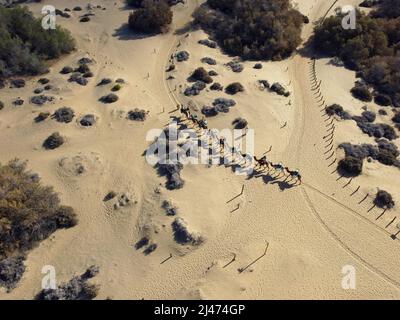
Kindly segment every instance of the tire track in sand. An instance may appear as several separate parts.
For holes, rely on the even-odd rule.
[[[313,215],[321,226],[338,245],[348,254],[360,263],[371,272],[397,288],[400,289],[400,282],[392,278],[375,266],[367,261],[360,255],[354,251],[332,230],[322,218],[315,207],[308,194],[303,184],[300,188],[302,196],[310,209]],[[305,105],[304,96],[300,93],[301,101],[301,108],[300,133],[300,137],[296,146],[295,154],[297,159],[299,159],[301,149],[300,146],[303,145],[305,133],[305,116],[306,112]],[[322,195],[327,199],[335,203],[352,214],[360,218],[361,217],[366,220],[376,228],[382,232],[386,233],[386,231],[381,229],[381,228],[350,208],[343,204],[341,202],[326,195],[317,189],[309,185],[306,185],[310,188]],[[322,18],[326,18],[330,11],[339,0],[335,0],[329,8]],[[302,79],[299,79],[293,76],[298,84],[302,83]],[[300,60],[300,64],[305,63]],[[304,88],[300,85],[299,88]],[[303,60],[305,58],[298,58]]]

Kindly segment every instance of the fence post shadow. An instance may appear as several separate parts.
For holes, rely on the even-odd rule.
[[[269,245],[268,241],[266,247],[266,248],[264,252],[261,256],[257,258],[252,262],[245,267],[244,268],[240,268],[238,269],[239,273],[243,273],[246,270],[251,266],[253,265],[262,258],[266,255]]]

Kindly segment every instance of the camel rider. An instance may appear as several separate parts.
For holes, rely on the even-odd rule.
[[[203,116],[202,119],[198,121],[198,123],[200,127],[200,128],[205,129],[209,128],[208,127],[208,123],[207,121]]]

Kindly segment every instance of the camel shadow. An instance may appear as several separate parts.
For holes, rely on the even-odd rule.
[[[277,184],[279,188],[282,191],[286,191],[284,190],[290,189],[294,187],[294,185],[289,183],[290,182],[284,181],[275,181],[270,184]]]
[[[268,174],[264,174],[263,177],[263,182],[266,184],[273,184],[274,181],[276,181],[276,178]]]

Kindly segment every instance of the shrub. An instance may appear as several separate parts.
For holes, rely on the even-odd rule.
[[[247,127],[248,125],[248,121],[242,118],[237,118],[231,123],[233,124],[235,129],[243,129]]]
[[[47,238],[59,228],[69,228],[75,226],[77,222],[76,216],[72,208],[61,206],[60,201],[58,196],[51,187],[47,187],[42,185],[38,176],[30,172],[26,171],[26,164],[17,160],[13,160],[6,165],[0,165],[0,285],[4,285],[9,289],[13,288],[20,278],[24,270],[20,256],[24,256],[27,251],[33,248],[41,241]]]
[[[108,84],[112,82],[113,81],[109,78],[104,78],[96,85],[99,86],[100,86]]]
[[[10,77],[16,75],[34,75],[43,73],[47,71],[45,60],[58,58],[63,54],[69,53],[75,48],[75,43],[69,32],[58,25],[55,30],[43,30],[41,23],[41,18],[35,18],[27,7],[21,7],[7,8],[0,6],[0,78]]]
[[[181,51],[176,54],[176,58],[178,62],[187,61],[189,59],[190,55],[187,51]],[[170,71],[172,71],[171,69]]]
[[[321,53],[337,57],[343,61],[346,67],[357,71],[357,76],[362,78],[370,85],[374,87],[378,94],[376,98],[377,103],[385,105],[389,103],[389,97],[393,106],[400,106],[400,84],[398,80],[400,74],[398,50],[398,44],[400,40],[400,35],[398,31],[400,27],[400,19],[391,19],[392,15],[387,15],[381,16],[386,18],[377,19],[374,13],[367,15],[357,11],[357,28],[352,30],[344,30],[341,25],[343,17],[338,11],[337,15],[325,19],[323,23],[315,28],[314,43],[317,50]],[[370,102],[372,97],[365,91],[365,96]],[[399,7],[399,0],[392,0],[398,3],[396,8]],[[389,0],[385,0],[380,3],[388,3]],[[360,92],[362,99],[364,92]],[[394,5],[392,11],[395,12]]]
[[[122,87],[120,84],[117,84],[113,86],[111,90],[115,92],[120,90]]]
[[[386,191],[382,190],[379,190],[376,195],[375,199],[374,200],[374,204],[378,206],[380,208],[385,208],[390,209],[394,207],[395,203],[392,198],[391,194]]]
[[[373,97],[371,93],[366,86],[358,86],[360,85],[353,87],[351,90],[352,95],[356,98],[362,101],[367,102],[371,102]]]
[[[74,72],[78,72],[83,74],[89,72],[90,72],[90,67],[86,64],[80,64],[79,67],[74,70]]]
[[[301,28],[305,18],[298,11],[294,9],[288,0],[246,0],[240,1],[218,0],[208,0],[205,5],[201,6],[194,14],[195,20],[207,32],[213,36],[227,53],[240,56],[246,59],[257,59],[278,60],[290,56],[291,54],[301,42]]]
[[[117,101],[119,100],[117,99],[119,99],[117,95],[111,93],[101,97],[100,100],[101,102],[109,104],[109,103],[113,103]]]
[[[36,123],[41,122],[45,120],[50,116],[50,112],[41,112],[37,115],[39,116],[36,116],[34,120],[35,120]]]
[[[219,112],[215,106],[203,106],[201,110],[202,114],[203,114],[207,117],[212,117],[218,115]]]
[[[180,173],[183,168],[183,166],[180,162],[176,164],[158,164],[158,172],[162,175],[167,177],[167,180],[166,187],[171,190],[177,189],[181,189],[184,185],[184,180],[180,177]]]
[[[60,72],[62,74],[68,74],[73,72],[74,71],[72,67],[68,66],[64,66]]]
[[[223,90],[223,86],[220,83],[216,82],[214,83],[210,86],[210,90],[217,91],[221,91]]]
[[[356,176],[360,174],[361,174],[363,166],[363,160],[352,156],[346,156],[344,159],[340,160],[338,167],[339,169],[343,171],[347,174]]]
[[[41,105],[40,106],[46,103],[46,102],[50,102],[54,100],[54,97],[43,95],[38,95],[30,98],[30,102],[33,104],[37,105]]]
[[[367,134],[372,137],[379,138],[385,137],[389,140],[393,140],[397,138],[396,132],[395,132],[394,128],[387,124],[377,123],[378,124],[367,123],[369,122],[358,121],[357,124],[359,128],[363,131],[363,133]]]
[[[43,147],[46,149],[51,149],[49,150],[55,149],[59,147],[63,144],[64,144],[64,138],[57,132],[56,132],[52,134],[43,142]]]
[[[283,96],[289,95],[289,93],[280,83],[276,82],[271,85],[270,90],[278,94],[279,95],[285,95]]]
[[[337,115],[342,119],[351,119],[351,117],[349,113],[345,111],[344,111],[343,107],[337,104],[335,104],[328,106],[326,109],[327,114],[330,115]]]
[[[148,33],[161,33],[167,31],[169,25],[172,21],[173,14],[168,4],[163,0],[145,0],[143,3],[143,7],[130,14],[128,22],[131,29],[141,32]]]
[[[213,82],[213,80],[206,70],[202,67],[199,67],[193,72],[190,78],[191,81],[201,81],[208,84]]]
[[[72,121],[75,115],[73,110],[71,108],[67,107],[63,107],[59,109],[58,109],[54,112],[53,117],[56,121],[66,123],[68,123]]]
[[[208,39],[201,39],[203,40],[199,40],[198,43],[213,49],[217,48],[217,46],[216,42],[212,41],[211,41]]]
[[[392,101],[390,97],[390,96],[383,94],[379,94],[374,97],[374,99],[375,103],[381,106],[388,106],[392,105]]]
[[[87,114],[80,119],[80,123],[82,126],[89,127],[94,125],[96,121],[96,117],[92,114]]]
[[[87,281],[97,275],[99,271],[99,268],[95,266],[90,266],[82,275],[73,277],[69,282],[62,284],[55,289],[44,289],[35,296],[36,300],[92,300],[97,296],[99,288],[96,286],[88,283]]]
[[[382,151],[381,149],[377,157],[377,160],[381,163],[385,165],[390,166],[394,165],[396,162],[396,157],[393,153],[388,150],[383,149]]]
[[[188,225],[185,220],[181,219],[183,218],[177,217],[172,223],[172,228],[174,232],[174,237],[176,242],[180,244],[189,244],[194,245],[196,246],[201,244],[204,242],[204,238],[198,234],[190,230],[189,231]]]
[[[236,82],[229,85],[225,88],[225,92],[228,94],[233,95],[239,92],[243,92],[244,90],[244,89],[243,85],[238,82]]]
[[[201,59],[201,62],[204,63],[211,65],[215,65],[217,64],[216,60],[210,57],[205,57]]]
[[[128,118],[129,120],[138,121],[145,121],[147,116],[149,112],[145,110],[136,108],[135,109],[128,112]]]
[[[24,79],[15,79],[11,80],[11,86],[14,88],[21,88],[25,87],[26,83]]]

